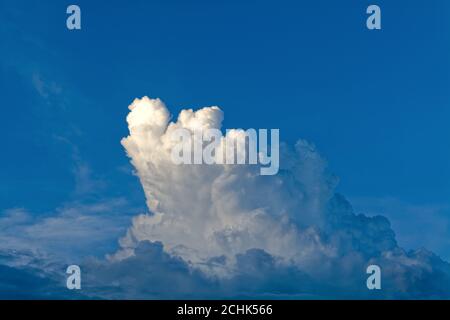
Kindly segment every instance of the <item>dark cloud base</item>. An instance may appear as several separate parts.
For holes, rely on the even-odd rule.
[[[320,237],[329,243],[339,244],[339,251],[334,258],[318,256],[316,261],[312,261],[313,270],[295,265],[283,264],[280,260],[261,249],[251,249],[235,256],[236,263],[233,276],[226,278],[208,276],[179,257],[168,254],[161,242],[140,241],[132,256],[119,261],[89,259],[82,266],[82,291],[68,291],[65,286],[65,271],[62,266],[58,272],[43,272],[44,268],[23,268],[0,265],[0,299],[219,299],[413,299],[450,299],[450,265],[431,252],[424,249],[407,252],[398,246],[388,220],[382,216],[370,217],[353,214],[350,204],[341,195],[336,195],[328,204],[336,219],[331,218],[325,230],[320,230]],[[365,271],[368,264],[378,264],[382,270],[382,290],[368,290],[366,286],[367,275]],[[210,259],[204,264],[217,267],[226,262],[225,256]]]

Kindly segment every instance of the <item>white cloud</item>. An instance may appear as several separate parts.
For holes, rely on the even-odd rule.
[[[315,228],[324,226],[327,201],[333,196],[334,179],[326,173],[326,162],[316,153],[315,148],[304,141],[298,141],[295,150],[288,150],[285,146],[282,151],[291,161],[284,163],[284,171],[273,177],[261,176],[255,166],[229,165],[174,165],[170,156],[174,142],[170,139],[172,131],[181,128],[192,130],[199,128],[220,128],[223,117],[222,111],[217,107],[204,108],[197,111],[182,110],[177,121],[169,123],[169,113],[162,101],[145,98],[136,99],[130,107],[131,111],[127,118],[131,135],[122,141],[142,183],[152,215],[142,215],[135,218],[127,236],[120,241],[125,251],[132,248],[141,240],[162,241],[167,250],[199,265],[214,256],[225,255],[229,257],[253,248],[260,248],[271,254],[301,263],[318,254],[333,255],[333,248],[323,244]]]
[[[121,250],[111,257],[111,263],[116,266],[127,265],[121,273],[133,273],[130,261],[137,261],[136,250],[143,241],[161,242],[166,253],[173,257],[179,257],[195,272],[201,272],[212,279],[219,279],[223,286],[244,291],[259,285],[264,292],[282,292],[289,281],[303,280],[285,290],[291,294],[304,294],[305,288],[322,296],[344,295],[346,289],[356,294],[367,295],[365,267],[371,263],[379,264],[384,272],[385,289],[383,296],[406,296],[413,294],[432,296],[449,295],[449,265],[427,251],[406,252],[398,246],[388,220],[381,216],[370,217],[354,214],[352,207],[344,198],[334,192],[338,179],[328,172],[326,162],[310,143],[299,139],[294,148],[283,145],[280,151],[280,173],[275,176],[261,176],[255,166],[230,165],[174,165],[169,154],[173,145],[170,133],[177,128],[220,128],[224,113],[217,107],[181,111],[176,121],[170,122],[170,113],[162,101],[145,97],[132,102],[127,120],[131,135],[121,140],[137,172],[145,193],[150,213],[136,216],[125,237],[120,240]],[[259,267],[247,264],[243,268],[242,261],[259,261],[259,257],[271,262],[274,274],[286,270],[284,282],[263,285],[268,279],[253,279],[258,285],[243,281],[241,289],[235,282],[249,269]],[[133,276],[146,278],[144,272]],[[252,253],[252,259],[241,259]]]
[[[172,142],[170,133],[178,128],[221,128],[224,113],[217,107],[181,111],[177,120],[172,122],[168,109],[161,100],[144,98],[133,101],[127,118],[130,135],[122,140],[144,190],[150,213],[134,216],[131,226],[120,240],[120,249],[106,260],[91,259],[82,263],[84,293],[92,297],[115,298],[214,298],[218,297],[363,298],[450,298],[450,265],[427,250],[407,251],[398,246],[389,220],[382,216],[356,215],[349,202],[334,191],[338,180],[327,169],[327,164],[312,144],[300,139],[293,148],[282,144],[280,152],[280,172],[274,176],[261,176],[257,166],[230,165],[174,165],[171,159]],[[58,270],[65,259],[89,255],[124,232],[129,223],[127,202],[121,198],[91,203],[69,203],[46,215],[30,214],[21,208],[5,211],[0,218],[0,263],[15,267],[32,266],[51,271],[53,279],[58,279]],[[370,264],[380,265],[382,272],[382,291],[371,292],[366,289],[366,267]],[[54,261],[47,256],[58,256],[59,263],[55,268],[44,264]],[[0,279],[0,288],[11,284],[5,279]],[[15,268],[6,270],[14,274],[23,270]],[[36,282],[33,276],[29,282]]]

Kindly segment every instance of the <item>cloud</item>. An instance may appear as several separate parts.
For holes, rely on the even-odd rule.
[[[81,293],[67,290],[66,285],[66,281],[65,266],[61,264],[56,264],[49,268],[48,261],[38,258],[33,254],[28,254],[14,250],[9,251],[0,249],[0,300],[17,299],[23,299],[27,300],[34,299],[84,299],[88,298]]]
[[[172,121],[169,111],[162,101],[145,97],[133,101],[127,118],[130,134],[122,142],[143,188],[149,212],[133,217],[131,225],[119,242],[120,248],[105,259],[97,257],[81,258],[96,252],[98,248],[123,234],[129,223],[124,199],[90,203],[69,203],[48,215],[35,216],[20,208],[6,210],[0,218],[0,268],[7,267],[5,274],[20,275],[26,272],[32,288],[51,288],[52,297],[67,297],[67,292],[56,289],[64,285],[60,280],[66,258],[79,257],[82,271],[82,297],[139,299],[152,298],[434,298],[450,298],[450,265],[431,252],[424,249],[407,251],[399,246],[388,219],[380,215],[370,216],[355,213],[349,201],[335,191],[338,180],[327,168],[327,163],[312,144],[301,139],[292,147],[282,143],[280,153],[280,172],[274,176],[261,176],[258,165],[175,165],[171,160],[171,132],[176,129],[221,128],[224,113],[217,107],[182,110],[176,120]],[[382,272],[382,291],[369,291],[366,286],[366,267],[371,264],[380,265]],[[38,282],[41,270],[52,284]],[[0,289],[12,284],[0,278]]]
[[[224,113],[217,107],[182,110],[176,121],[172,121],[168,110],[161,100],[144,98],[133,101],[127,120],[130,133],[122,142],[142,184],[150,213],[136,216],[126,234],[120,241],[121,249],[109,257],[109,262],[98,262],[93,270],[101,270],[105,284],[115,279],[117,296],[128,298],[167,297],[167,287],[182,289],[173,291],[170,297],[181,298],[203,292],[202,297],[240,297],[369,298],[437,298],[450,297],[450,265],[427,250],[407,251],[398,246],[389,221],[383,216],[355,215],[350,202],[334,191],[338,180],[327,168],[327,164],[313,145],[300,139],[293,148],[283,144],[280,151],[281,169],[277,176],[260,176],[257,166],[227,165],[174,165],[169,157],[173,143],[169,136],[174,129],[220,128]],[[376,292],[367,290],[365,269],[370,264],[377,264],[382,268],[383,290]],[[96,274],[91,285],[102,286],[102,277]]]
[[[126,229],[129,224],[130,205],[124,198],[112,198],[90,203],[74,202],[67,203],[51,212],[42,214],[29,212],[22,208],[16,208],[5,210],[0,214],[0,250],[16,251],[22,256],[26,253],[46,261],[53,262],[81,263],[82,259],[88,255],[102,255],[114,249],[116,240]],[[27,261],[20,265],[28,265]]]
[[[34,270],[13,268],[5,265],[0,265],[0,299],[41,299],[50,298],[54,292],[55,285],[48,277],[40,275]]]
[[[185,261],[179,257],[168,254],[160,242],[140,241],[131,257],[118,261],[91,260],[84,265],[84,291],[94,296],[113,299],[143,299],[172,299],[181,297],[190,299],[219,298],[249,298],[257,296],[274,297],[291,297],[314,298],[314,283],[306,275],[296,268],[279,264],[277,259],[260,249],[252,249],[236,256],[236,266],[239,271],[235,276],[221,279],[210,277],[198,269],[192,267]],[[217,257],[210,260],[208,264],[222,265],[226,257]],[[277,288],[277,292],[273,292],[274,288]]]
[[[34,87],[39,94],[39,95],[45,99],[47,99],[52,95],[60,95],[62,91],[61,87],[55,82],[51,81],[53,82],[48,83],[42,79],[42,76],[38,73],[36,72],[32,74],[32,83]]]
[[[194,263],[201,263],[212,256],[221,255],[231,256],[256,247],[275,255],[295,260],[306,253],[299,250],[298,245],[321,251],[328,251],[321,243],[316,243],[315,230],[310,226],[323,226],[326,201],[333,196],[331,191],[336,180],[327,174],[325,162],[317,156],[313,147],[303,141],[298,142],[295,150],[281,150],[294,161],[286,163],[279,175],[271,177],[261,176],[257,166],[219,165],[174,165],[171,160],[171,148],[174,143],[171,139],[171,133],[178,128],[194,129],[199,128],[220,128],[223,113],[218,107],[204,108],[197,111],[182,110],[176,122],[169,123],[169,112],[161,101],[144,98],[136,101],[130,106],[131,112],[127,118],[131,135],[122,141],[136,169],[146,195],[148,207],[153,214],[136,217],[127,237],[121,240],[124,250],[132,248],[137,240],[161,241],[170,252],[175,252],[185,259]],[[305,232],[299,232],[300,228],[306,228]]]
[[[58,135],[55,135],[54,138],[58,141],[68,145],[71,150],[71,157],[73,162],[73,166],[72,171],[75,181],[74,195],[80,197],[99,194],[106,189],[107,185],[106,181],[102,178],[95,175],[94,174],[89,163],[84,160],[81,155],[78,146],[76,145],[66,137]],[[78,130],[76,127],[74,130]]]
[[[449,205],[443,204],[426,204],[408,203],[392,197],[359,197],[350,199],[356,211],[362,211],[371,216],[379,214],[382,214],[389,218],[396,233],[399,244],[408,248],[425,247],[433,250],[447,260],[450,258],[450,240],[447,235],[450,229],[450,223],[448,218],[450,211]],[[417,236],[417,227],[419,224],[422,231],[419,238]]]
[[[198,297],[202,294],[213,292],[213,288],[209,286],[212,282],[200,272],[190,269],[187,263],[180,258],[172,256],[165,252],[161,243],[157,242],[141,241],[135,249],[132,257],[119,261],[90,260],[82,268],[84,277],[83,283],[84,287],[83,292],[87,292],[91,295],[106,298],[118,299],[129,298],[173,298],[180,295],[193,298]]]
[[[68,265],[74,264],[81,265],[91,257],[103,257],[106,253],[116,249],[117,238],[124,233],[129,223],[130,211],[135,212],[124,198],[113,198],[90,203],[74,202],[67,203],[51,212],[45,213],[30,212],[23,208],[13,208],[0,212],[0,299],[81,299],[87,298],[83,292],[69,291],[66,287],[66,269]],[[89,297],[94,297],[90,292]]]

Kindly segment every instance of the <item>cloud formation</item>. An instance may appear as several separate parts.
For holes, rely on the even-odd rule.
[[[129,221],[130,206],[124,198],[112,198],[97,202],[84,203],[80,202],[73,202],[67,203],[49,213],[31,213],[22,208],[16,208],[5,210],[0,214],[0,252],[15,252],[16,259],[9,259],[10,266],[13,261],[24,261],[13,265],[27,266],[31,260],[27,258],[32,256],[49,263],[81,263],[84,257],[91,255],[95,256],[102,255],[114,248],[111,244],[125,231]]]
[[[144,97],[133,101],[127,120],[130,133],[122,142],[142,184],[150,213],[134,217],[132,226],[120,241],[121,248],[105,262],[96,262],[87,267],[97,276],[91,278],[93,287],[103,283],[115,283],[118,296],[139,298],[165,296],[181,298],[207,292],[202,297],[244,296],[259,297],[300,297],[331,298],[336,297],[365,298],[437,298],[450,297],[450,265],[425,249],[408,252],[398,246],[389,221],[383,216],[370,217],[355,214],[350,203],[342,196],[334,192],[338,179],[328,171],[327,164],[313,145],[301,139],[292,147],[282,144],[280,152],[280,172],[275,176],[261,176],[257,166],[227,165],[174,165],[170,157],[173,142],[169,136],[174,129],[222,128],[223,112],[217,107],[182,110],[176,121],[172,121],[168,109],[161,100]],[[378,264],[382,270],[383,289],[377,292],[367,290],[365,269],[370,264]],[[177,288],[168,293],[163,288],[169,288]],[[100,278],[94,270],[102,274]]]
[[[20,208],[5,211],[0,219],[0,272],[0,297],[49,298],[277,298],[450,298],[450,265],[426,249],[407,251],[398,245],[389,221],[386,217],[355,214],[350,203],[334,190],[339,180],[327,168],[327,163],[311,143],[300,140],[292,147],[282,143],[280,151],[280,172],[274,176],[262,176],[257,165],[177,165],[172,162],[171,149],[175,143],[170,135],[175,129],[221,128],[224,113],[217,107],[182,110],[176,120],[172,121],[169,111],[162,101],[145,97],[132,102],[127,120],[130,134],[121,141],[143,186],[149,212],[135,216],[130,227],[119,242],[120,248],[106,259],[88,258],[81,263],[82,277],[82,292],[69,292],[65,289],[64,270],[67,263],[92,253],[124,231],[128,223],[126,200],[120,199],[90,204],[70,203],[56,210],[56,214],[37,217]],[[366,267],[371,264],[380,265],[382,272],[382,291],[369,291],[366,286]],[[243,130],[234,130],[227,134],[241,135]],[[19,278],[24,282],[16,283]]]

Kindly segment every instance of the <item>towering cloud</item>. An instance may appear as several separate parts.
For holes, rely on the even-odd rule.
[[[257,166],[243,165],[176,165],[171,160],[172,132],[180,127],[193,131],[199,128],[220,128],[224,113],[217,107],[181,111],[176,121],[171,122],[169,111],[161,100],[144,97],[132,102],[127,120],[130,133],[122,142],[142,184],[150,213],[135,217],[125,237],[120,240],[121,249],[110,257],[110,262],[97,264],[96,269],[102,271],[104,281],[111,281],[107,274],[114,274],[115,282],[132,297],[150,296],[144,288],[139,289],[139,284],[153,277],[155,268],[170,274],[159,279],[159,285],[154,284],[153,293],[169,283],[161,283],[172,275],[182,283],[183,292],[173,291],[174,296],[181,297],[209,288],[217,295],[266,295],[331,297],[450,297],[450,266],[433,254],[425,250],[407,252],[398,246],[388,220],[382,216],[370,217],[355,214],[346,199],[334,191],[338,179],[328,172],[326,163],[312,144],[300,139],[293,148],[283,144],[280,151],[280,172],[274,176],[261,176]],[[381,292],[369,292],[366,286],[366,268],[370,263],[381,266],[383,286]],[[130,277],[142,279],[134,281],[130,290]],[[165,262],[169,267],[161,267]]]

